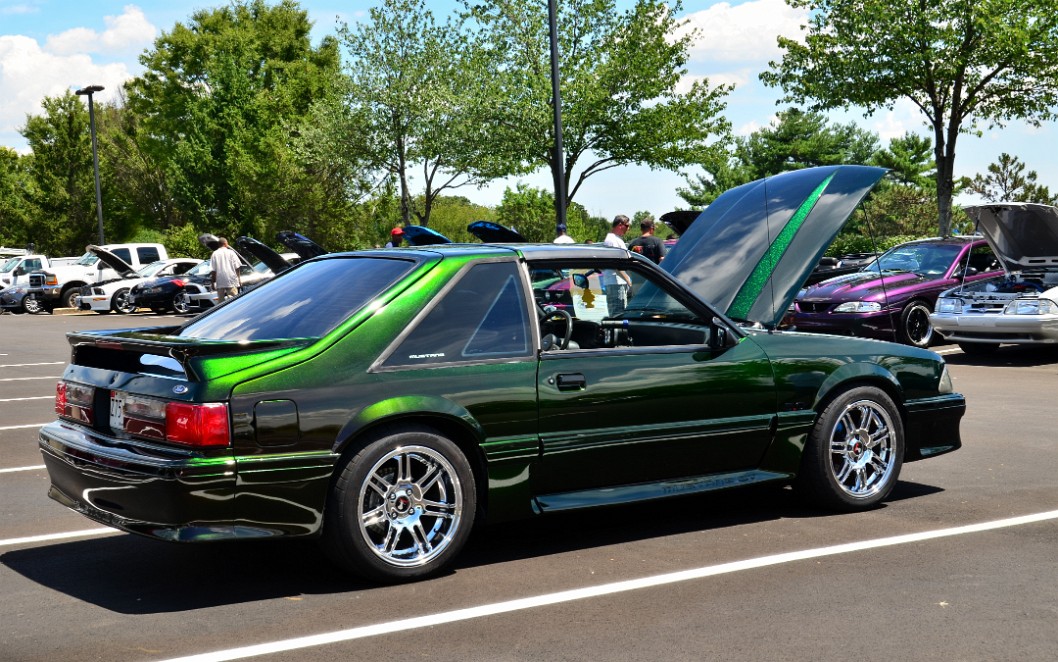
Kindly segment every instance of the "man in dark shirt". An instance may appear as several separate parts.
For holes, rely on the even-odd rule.
[[[661,263],[666,251],[664,241],[654,235],[655,229],[655,222],[653,218],[648,216],[639,221],[641,233],[641,236],[629,242],[628,246],[629,250],[640,254],[656,263]]]

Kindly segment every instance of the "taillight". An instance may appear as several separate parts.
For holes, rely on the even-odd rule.
[[[69,382],[59,381],[56,386],[55,409],[56,414],[61,417],[91,425],[94,419],[93,403],[94,389],[91,387]]]
[[[165,417],[165,439],[170,442],[197,447],[222,447],[230,445],[230,437],[227,405],[223,403],[192,404],[177,402],[170,402],[166,404]]]
[[[184,287],[186,285],[186,281],[182,279],[176,278],[172,279],[172,284],[180,288]]]

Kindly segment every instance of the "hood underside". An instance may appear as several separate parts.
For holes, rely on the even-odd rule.
[[[136,270],[127,262],[110,251],[95,245],[90,245],[85,248],[98,257],[104,264],[118,273],[123,278],[130,278],[136,276]]]
[[[1030,203],[1002,202],[964,208],[966,213],[973,219],[993,250],[1003,261],[1008,271],[1039,272],[1058,272],[1058,207]]]
[[[776,325],[827,248],[863,198],[886,172],[883,168],[860,166],[825,166],[784,173],[736,187],[719,196],[689,226],[660,265],[700,296],[714,304],[732,318],[771,327]]]

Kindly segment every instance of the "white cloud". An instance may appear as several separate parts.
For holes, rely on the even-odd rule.
[[[90,28],[79,27],[48,37],[45,47],[48,52],[63,55],[89,52],[93,53],[116,54],[140,51],[153,43],[158,30],[149,22],[143,12],[136,5],[126,5],[122,15],[103,17],[107,28],[101,34]]]
[[[94,98],[102,103],[114,98],[122,83],[132,77],[129,67],[130,58],[109,63],[100,62],[92,56],[127,55],[130,50],[141,50],[152,44],[157,31],[137,6],[127,5],[120,16],[105,17],[106,30],[100,33],[88,28],[76,28],[48,37],[43,48],[35,39],[20,35],[0,35],[0,86],[5,92],[0,98],[0,144],[22,150],[25,142],[17,132],[25,123],[26,116],[42,113],[41,102],[45,96],[58,96],[66,91],[92,84],[102,85],[107,89]]]
[[[39,8],[29,4],[15,4],[0,8],[0,15],[23,15],[37,13],[39,12]]]
[[[805,11],[789,7],[784,0],[751,0],[740,4],[718,3],[704,10],[688,14],[685,18],[689,21],[686,29],[697,29],[697,36],[691,48],[691,60],[703,62],[760,62],[761,68],[770,60],[780,57],[782,52],[778,47],[776,39],[779,35],[799,39],[801,34],[800,26],[807,23],[807,15]]]

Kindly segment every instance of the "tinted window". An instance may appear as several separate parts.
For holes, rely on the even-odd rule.
[[[182,336],[223,340],[258,340],[323,336],[409,272],[416,264],[409,260],[351,257],[341,257],[307,263],[246,292],[222,307],[191,322],[179,332]]]
[[[131,253],[129,248],[116,248],[110,251],[112,253],[127,263],[131,263]],[[156,258],[149,261],[155,261],[158,259]]]
[[[527,323],[526,302],[516,264],[508,262],[479,264],[468,271],[407,337],[385,363],[388,367],[483,359],[524,357],[530,354],[530,331]]]
[[[140,264],[145,264],[157,261],[161,259],[159,251],[156,247],[140,247],[136,249]]]

